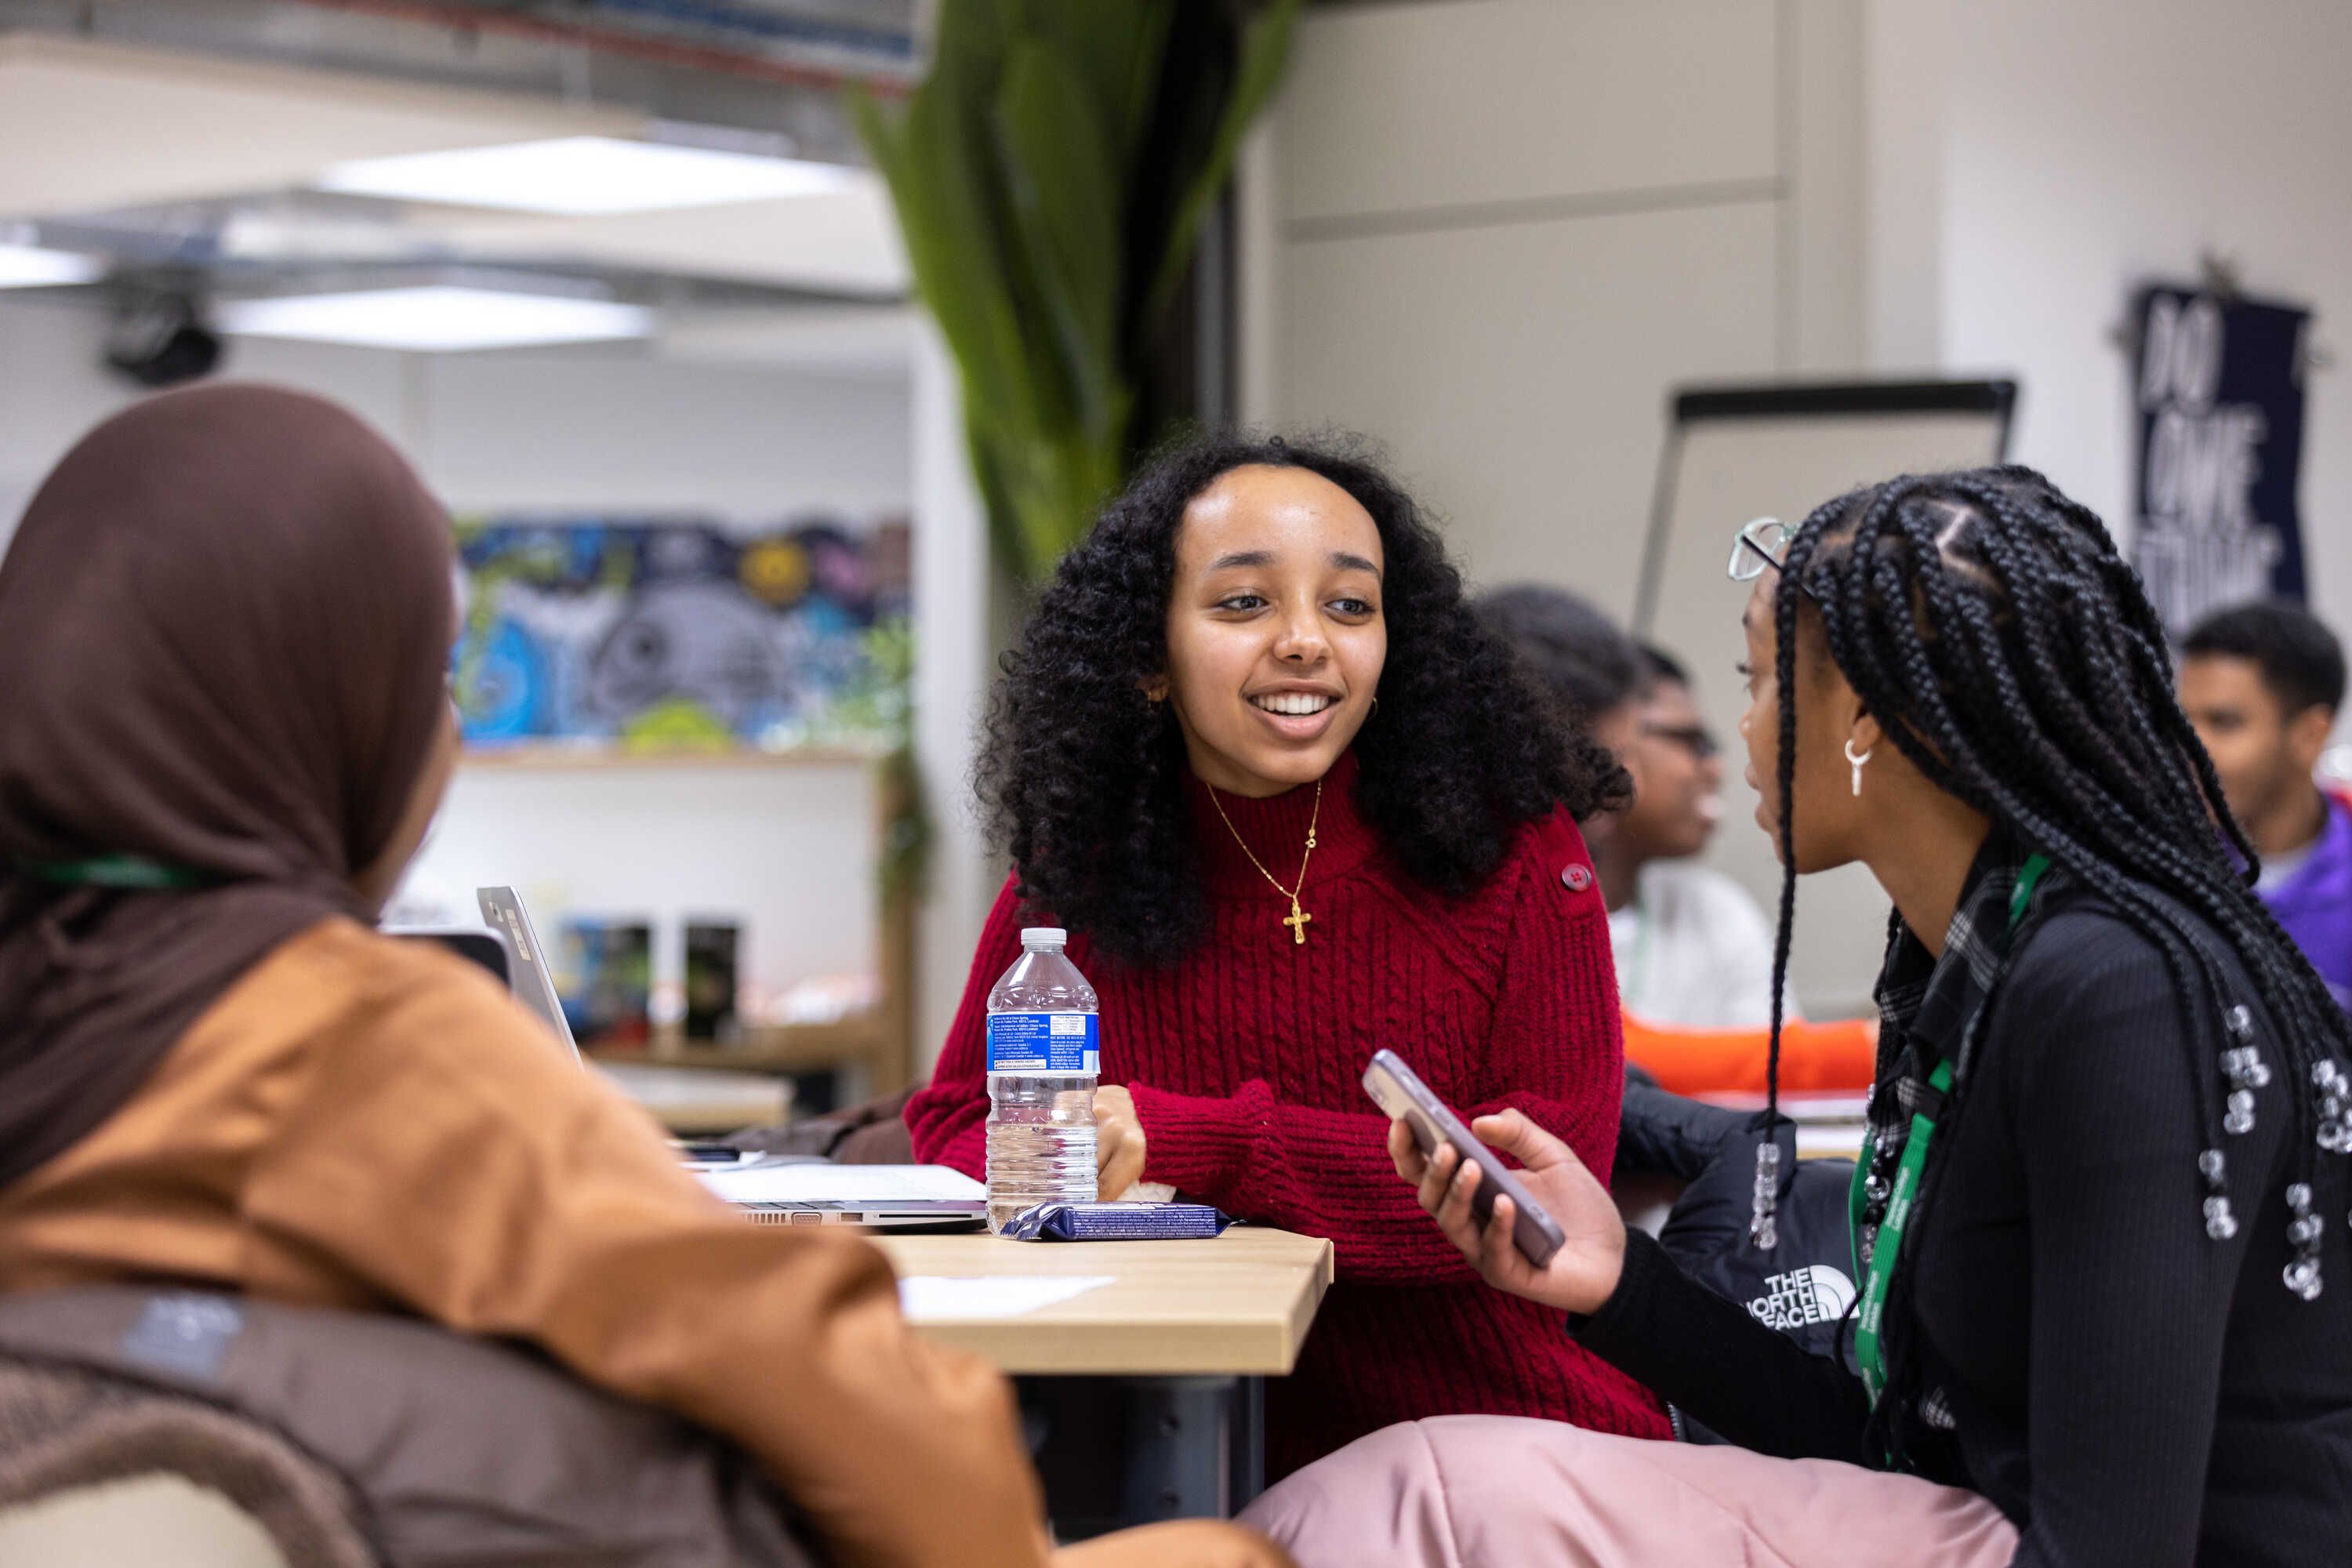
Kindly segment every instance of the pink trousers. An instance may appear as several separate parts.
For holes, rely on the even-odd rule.
[[[1389,1426],[1289,1477],[1252,1505],[1243,1518],[1288,1549],[1304,1568],[1852,1568],[1855,1565],[2001,1568],[2012,1560],[2017,1532],[1997,1509],[1975,1493],[1832,1461],[1774,1459],[1733,1447],[1643,1441],[1535,1419],[1460,1415]]]

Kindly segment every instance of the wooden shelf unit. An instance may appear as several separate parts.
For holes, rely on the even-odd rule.
[[[787,1074],[859,1067],[866,1072],[867,1091],[876,1098],[895,1094],[910,1081],[913,1058],[915,902],[903,889],[887,889],[880,894],[876,947],[880,1000],[873,1008],[828,1023],[753,1026],[736,1045],[686,1040],[675,1026],[660,1030],[645,1047],[593,1047],[589,1053],[601,1061],[652,1063],[698,1068]],[[499,765],[589,766],[709,761],[732,765],[822,762],[864,765],[871,770],[877,785],[873,834],[877,864],[898,805],[881,755],[865,752],[833,752],[818,757],[800,752],[747,753],[729,764],[719,756],[635,752],[614,755],[601,763],[516,761]]]

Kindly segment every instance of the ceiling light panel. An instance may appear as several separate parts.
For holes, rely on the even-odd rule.
[[[445,284],[333,294],[278,297],[223,303],[215,314],[222,331],[243,335],[299,339],[412,352],[442,353],[642,338],[654,331],[653,312],[643,307],[612,301],[512,292]]]
[[[369,159],[333,165],[317,182],[323,190],[415,202],[485,207],[574,216],[600,216],[772,200],[838,191],[856,183],[859,172],[843,165],[703,148],[592,136],[578,137]]]

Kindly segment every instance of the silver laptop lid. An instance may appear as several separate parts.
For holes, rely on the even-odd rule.
[[[478,903],[486,924],[505,935],[515,957],[510,984],[514,994],[541,1019],[576,1060],[580,1059],[577,1044],[566,1017],[546,957],[519,895],[512,887],[496,886],[477,889]]]

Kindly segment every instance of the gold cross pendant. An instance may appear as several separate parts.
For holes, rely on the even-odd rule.
[[[1291,914],[1284,918],[1281,923],[1292,929],[1296,945],[1305,945],[1307,939],[1307,934],[1304,928],[1315,917],[1302,910],[1296,896],[1291,899]]]

